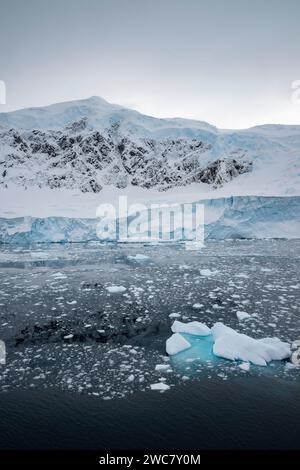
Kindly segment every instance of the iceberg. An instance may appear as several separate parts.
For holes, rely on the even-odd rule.
[[[210,330],[205,324],[197,322],[183,323],[175,321],[172,327],[173,335],[167,341],[167,354],[172,355],[183,352],[183,356],[179,355],[180,360],[187,360],[194,357],[202,361],[212,361],[217,359],[217,357],[233,361],[243,361],[239,366],[242,370],[248,371],[250,368],[250,364],[261,366],[265,366],[271,361],[288,359],[291,355],[291,348],[289,343],[284,342],[277,338],[267,338],[255,339],[247,335],[238,332],[220,322],[215,323]],[[184,352],[190,348],[190,351]]]
[[[271,360],[281,360],[289,358],[291,354],[291,349],[289,344],[284,342],[277,338],[268,338],[256,339],[241,333],[236,332],[234,329],[226,326],[222,323],[218,322],[213,326],[211,330],[214,342],[213,348],[213,352],[216,356],[231,360],[239,360],[261,366],[266,366]]]

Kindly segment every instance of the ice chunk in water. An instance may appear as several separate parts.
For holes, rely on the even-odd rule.
[[[113,285],[106,288],[106,290],[110,293],[122,293],[126,291],[126,288],[123,286],[119,286]]]
[[[214,341],[213,351],[215,355],[231,360],[240,360],[262,366],[273,360],[281,360],[290,357],[291,352],[289,344],[281,341],[277,338],[269,338],[255,339],[243,334],[239,333],[223,324],[218,322],[211,329]]]
[[[191,345],[181,334],[177,333],[176,333],[171,336],[171,337],[167,339],[166,344],[166,352],[170,355],[174,355],[191,347]]]
[[[247,372],[250,370],[250,363],[248,362],[244,362],[240,364],[239,365],[238,367],[243,370]]]
[[[173,333],[184,333],[194,335],[202,336],[206,336],[211,334],[211,331],[209,327],[202,323],[197,321],[187,322],[189,323],[184,323],[177,320],[175,320],[171,328]]]
[[[209,269],[201,269],[200,272],[201,276],[209,277],[212,276],[216,275],[218,272],[217,270],[213,271]]]
[[[236,314],[239,321],[242,321],[246,319],[251,317],[251,315],[246,312],[242,311],[237,311]]]
[[[170,365],[168,364],[158,364],[155,366],[155,370],[161,372],[165,371],[170,369]]]
[[[128,258],[130,260],[141,261],[145,261],[150,259],[149,256],[143,254],[139,254],[139,253],[135,255],[128,255],[127,259]]]
[[[165,391],[170,389],[170,386],[162,382],[158,382],[160,383],[151,384],[150,386],[151,390],[161,391]]]

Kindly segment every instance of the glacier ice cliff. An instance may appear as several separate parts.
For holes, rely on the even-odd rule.
[[[300,238],[300,196],[286,197],[237,196],[227,198],[209,199],[198,201],[204,204],[205,226],[205,238],[218,240],[247,238],[251,239],[272,238]],[[43,218],[33,217],[25,217],[7,218],[1,217],[0,222],[0,243],[16,244],[33,243],[57,243],[78,242],[99,241],[97,233],[97,226],[100,221],[96,218],[48,217]],[[108,236],[107,240],[115,241],[114,236]]]

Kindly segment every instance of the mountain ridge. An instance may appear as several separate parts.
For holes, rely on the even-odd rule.
[[[171,188],[200,183],[216,190],[225,186],[229,188],[239,183],[247,186],[249,195],[254,186],[260,186],[263,195],[270,188],[282,187],[281,194],[286,195],[300,194],[300,126],[264,125],[242,130],[221,130],[204,122],[178,118],[162,119],[144,115],[134,110],[110,103],[96,96],[86,99],[55,104],[40,108],[29,108],[0,114],[0,189],[15,185],[25,188],[38,187],[74,189],[83,192],[100,192],[104,186],[110,185],[119,188],[135,186],[166,191]]]

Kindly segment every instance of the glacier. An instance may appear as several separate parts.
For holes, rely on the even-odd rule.
[[[204,204],[205,228],[204,235],[206,239],[275,238],[300,238],[300,125],[264,125],[242,130],[223,130],[202,121],[178,118],[162,119],[144,115],[134,110],[110,103],[99,97],[92,97],[87,99],[56,104],[44,107],[24,109],[0,114],[0,243],[58,243],[98,241],[97,228],[99,222],[96,213],[100,203],[116,204],[119,195],[125,195],[134,203],[144,203],[148,208],[151,203],[181,204],[198,202]],[[173,229],[172,236],[177,242],[184,239],[179,230]],[[115,241],[114,233],[109,233],[106,241]],[[145,213],[142,236],[147,234]],[[193,241],[195,234],[191,230],[188,238]]]
[[[291,197],[237,196],[225,198],[201,200],[199,202],[204,205],[204,235],[206,240],[241,239],[265,239],[280,238],[287,239],[300,238],[300,196]],[[98,219],[94,217],[89,218],[56,216],[48,217],[18,216],[20,217],[0,217],[0,243],[14,244],[33,243],[56,243],[100,241],[97,232]],[[105,241],[116,241],[114,236],[108,237]]]

